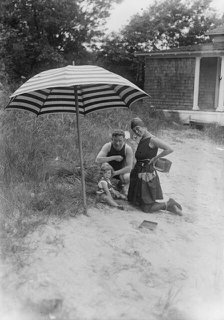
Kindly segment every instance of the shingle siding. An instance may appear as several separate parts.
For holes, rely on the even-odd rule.
[[[152,97],[151,102],[156,108],[165,109],[186,109],[192,109],[193,103],[194,76],[195,64],[195,58],[152,58],[146,57],[145,76],[145,91],[149,93]]]

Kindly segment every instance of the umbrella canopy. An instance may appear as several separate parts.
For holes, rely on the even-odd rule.
[[[126,79],[109,71],[97,66],[87,65],[81,66],[68,66],[61,68],[53,69],[39,73],[30,79],[11,95],[11,99],[7,108],[17,108],[30,111],[38,115],[49,113],[63,112],[76,113],[76,96],[74,90],[76,86],[77,90],[79,114],[84,115],[94,111],[106,108],[126,108],[136,101],[145,97],[150,97],[145,92]]]
[[[101,67],[89,65],[82,66],[68,66],[60,68],[48,70],[40,73],[31,78],[15,91],[11,96],[6,109],[20,109],[29,111],[37,115],[65,112],[70,113],[76,113],[77,123],[77,129],[79,145],[81,174],[84,211],[87,215],[86,195],[82,149],[82,143],[79,126],[79,114],[84,115],[97,110],[115,108],[128,108],[133,103],[140,99],[150,96],[128,80]]]

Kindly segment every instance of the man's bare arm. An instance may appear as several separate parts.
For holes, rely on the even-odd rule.
[[[101,164],[107,162],[113,161],[114,160],[119,162],[123,160],[123,157],[118,155],[110,156],[108,157],[107,155],[110,150],[111,144],[112,143],[106,143],[102,148],[98,154],[95,161],[96,163]]]

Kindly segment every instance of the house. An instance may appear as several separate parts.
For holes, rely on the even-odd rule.
[[[167,118],[175,114],[185,123],[195,122],[208,123],[216,123],[224,126],[224,25],[219,27],[208,32],[207,34],[210,38],[210,42],[203,44],[176,48],[167,50],[146,52],[147,53],[136,53],[136,56],[144,56],[145,60],[145,71],[144,90],[150,94],[152,98],[151,101],[156,109],[162,109]]]

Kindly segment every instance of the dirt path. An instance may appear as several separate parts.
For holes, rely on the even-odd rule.
[[[183,217],[175,216],[161,212],[149,215],[133,209],[125,212],[107,208],[89,208],[90,217],[81,216],[61,221],[54,218],[45,226],[40,227],[25,240],[31,251],[26,257],[25,267],[17,275],[7,274],[7,293],[15,296],[14,309],[4,302],[7,296],[2,299],[2,320],[58,319],[63,320],[184,320],[224,320],[224,213],[224,146],[218,146],[202,139],[196,131],[180,132],[164,132],[164,137],[173,147],[175,151],[170,157],[173,162],[172,168],[169,174],[160,174],[165,199],[175,196],[185,209]],[[144,219],[157,222],[159,226],[153,231],[137,228]]]

